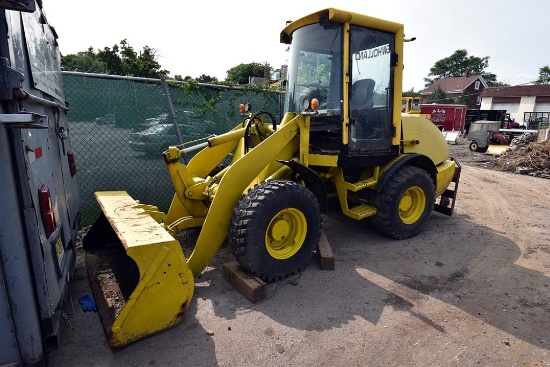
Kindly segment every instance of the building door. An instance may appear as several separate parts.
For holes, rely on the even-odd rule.
[[[520,116],[519,119],[517,115],[519,108],[519,103],[493,103],[491,109],[494,110],[506,110],[508,114],[509,113],[511,118],[516,120],[517,121],[522,120],[524,116]]]

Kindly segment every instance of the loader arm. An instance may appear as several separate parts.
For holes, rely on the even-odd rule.
[[[171,227],[175,227],[175,223],[180,221],[186,217],[205,217],[207,210],[203,200],[207,201],[208,197],[203,194],[207,185],[210,183],[204,180],[208,175],[235,147],[238,143],[238,139],[234,139],[211,148],[202,149],[186,166],[179,162],[179,153],[177,148],[171,147],[164,155],[167,169],[174,187],[175,193],[165,221]],[[172,149],[177,150],[172,153]]]
[[[230,218],[234,207],[245,191],[256,178],[269,164],[277,159],[290,159],[298,152],[293,149],[284,149],[293,144],[300,127],[299,120],[304,117],[298,116],[279,128],[268,138],[233,163],[225,173],[219,184],[216,194],[211,204],[203,226],[194,249],[187,262],[187,264],[196,278],[203,271],[214,256],[227,236]]]

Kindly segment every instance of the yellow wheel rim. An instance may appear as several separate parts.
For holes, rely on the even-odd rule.
[[[412,224],[418,221],[422,215],[426,206],[426,197],[424,192],[421,188],[417,186],[413,186],[406,191],[401,198],[399,202],[399,216],[404,224]]]
[[[293,208],[287,208],[277,213],[272,219],[269,224],[265,236],[265,242],[268,253],[275,259],[282,260],[290,258],[298,252],[305,240],[307,232],[307,221],[305,216],[300,210]]]

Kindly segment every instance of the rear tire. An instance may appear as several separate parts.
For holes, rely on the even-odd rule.
[[[320,207],[316,198],[308,189],[294,182],[285,180],[273,180],[264,182],[254,188],[238,202],[231,218],[229,232],[229,243],[236,259],[244,270],[266,281],[274,281],[296,273],[305,266],[319,240],[321,225]]]
[[[376,229],[390,237],[397,239],[402,239],[414,236],[421,232],[427,223],[432,211],[435,200],[435,190],[433,181],[427,172],[417,167],[411,166],[405,166],[396,172],[380,191],[375,199],[375,205],[377,209],[377,214],[371,218],[371,222]]]
[[[470,151],[475,152],[477,152],[479,147],[477,143],[478,142],[472,141],[469,146]]]

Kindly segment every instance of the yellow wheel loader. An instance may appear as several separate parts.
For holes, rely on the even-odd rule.
[[[99,286],[103,287],[112,321],[106,324],[111,347],[119,347],[178,324],[192,299],[194,280],[207,266],[226,239],[236,259],[244,270],[267,281],[274,281],[295,273],[304,267],[318,244],[323,217],[331,200],[338,202],[343,213],[356,220],[368,220],[373,227],[396,240],[420,234],[434,210],[449,215],[453,213],[461,166],[449,154],[447,144],[438,128],[428,120],[401,112],[404,29],[403,25],[346,11],[330,8],[313,13],[287,25],[281,33],[281,41],[291,46],[283,117],[279,122],[267,111],[250,111],[247,104],[240,105],[243,118],[231,131],[191,145],[171,146],[162,154],[176,191],[167,213],[160,212],[155,206],[141,204],[122,191],[95,193],[104,215],[91,227],[85,240],[90,275],[97,285],[95,296],[99,299]],[[180,232],[198,226],[200,230],[193,252],[186,258],[175,236]],[[118,261],[117,253],[132,259],[118,273],[100,270],[98,264]],[[126,295],[114,286],[120,279],[131,276],[136,279]],[[196,153],[186,165],[181,158],[189,152]],[[220,169],[220,163],[229,160],[229,164]]]

